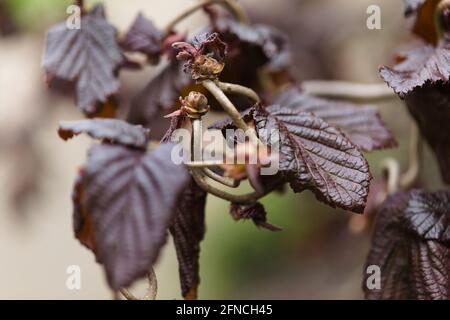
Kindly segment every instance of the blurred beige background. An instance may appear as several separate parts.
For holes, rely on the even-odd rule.
[[[109,299],[113,296],[106,285],[102,269],[95,263],[93,255],[73,238],[71,217],[72,209],[70,195],[77,168],[82,164],[91,141],[83,136],[65,143],[57,137],[56,129],[60,120],[80,119],[82,115],[75,107],[72,100],[48,93],[40,65],[45,28],[65,18],[65,7],[70,1],[44,0],[18,0],[13,6],[19,32],[0,38],[0,232],[0,299]],[[251,222],[233,222],[227,211],[226,203],[210,197],[207,208],[207,235],[202,245],[200,298],[313,298],[336,299],[361,298],[361,273],[369,242],[369,234],[351,234],[348,227],[349,213],[339,212],[317,203],[309,193],[294,195],[289,193],[284,197],[275,195],[265,199],[270,221],[285,228],[280,234],[256,229]],[[377,68],[379,64],[390,63],[394,48],[408,40],[401,1],[383,0],[292,0],[270,1],[246,0],[244,4],[256,21],[272,23],[281,29],[290,31],[296,61],[295,72],[299,78],[334,78],[366,82],[379,82]],[[131,0],[127,1],[105,0],[109,20],[122,32],[126,30],[140,9],[160,27],[193,0]],[[399,138],[400,148],[390,151],[377,152],[369,156],[373,173],[377,176],[380,159],[388,155],[398,157],[405,166],[409,119],[400,101],[394,101],[379,105],[385,120]],[[156,267],[159,284],[158,298],[179,299],[177,262],[170,239]],[[38,190],[19,212],[10,202],[15,183],[19,180],[30,186],[36,174]],[[151,67],[137,73],[125,72],[120,75],[129,91],[136,92],[150,79]],[[369,31],[366,27],[366,9],[369,4],[378,4],[382,9],[382,30]],[[66,268],[71,265],[80,265],[82,275],[81,290],[68,291]],[[439,185],[435,163],[427,152],[427,174],[432,186]],[[194,30],[204,19],[199,13],[180,27]],[[19,148],[14,143],[23,133],[27,142]],[[30,143],[39,155],[36,159],[29,156]],[[134,288],[137,294],[142,293],[145,282]],[[86,1],[89,5],[97,1]]]

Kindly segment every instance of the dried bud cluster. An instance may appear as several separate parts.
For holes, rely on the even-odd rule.
[[[202,55],[198,55],[194,60],[190,67],[191,69],[192,78],[195,80],[208,79],[214,79],[218,77],[224,68],[225,64],[222,62],[220,62],[213,58],[208,56]]]
[[[195,38],[192,44],[185,42],[176,42],[171,46],[178,51],[177,59],[181,61],[186,61],[184,68],[186,72],[190,72],[192,77],[194,80],[215,79],[220,75],[225,65],[223,61],[225,57],[226,45],[219,38],[217,33],[209,35],[205,34]]]

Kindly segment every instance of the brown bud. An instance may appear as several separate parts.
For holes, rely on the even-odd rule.
[[[191,66],[192,78],[196,80],[199,79],[213,79],[217,77],[222,71],[225,65],[223,62],[220,62],[213,58],[208,56],[202,55],[198,55]]]
[[[180,101],[182,106],[182,110],[186,113],[188,117],[193,118],[199,118],[208,112],[209,110],[208,100],[207,100],[206,96],[201,93],[195,91],[191,91],[188,96],[186,96],[183,100],[180,96]]]

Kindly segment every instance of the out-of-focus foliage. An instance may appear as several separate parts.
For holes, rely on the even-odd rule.
[[[1,0],[12,16],[18,27],[24,31],[34,32],[44,28],[50,23],[64,15],[67,7],[73,2],[69,0],[37,0],[39,1],[31,0]]]

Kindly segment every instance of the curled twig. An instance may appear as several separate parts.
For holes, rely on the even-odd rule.
[[[224,185],[229,187],[234,188],[238,187],[240,184],[241,183],[237,180],[227,177],[220,175],[212,171],[211,169],[207,168],[203,168],[202,171],[206,176]]]
[[[423,153],[423,145],[419,130],[416,124],[412,122],[411,129],[409,147],[409,166],[406,172],[401,176],[400,181],[400,186],[405,189],[409,188],[416,182],[418,178],[420,173]]]
[[[259,103],[261,101],[260,98],[257,93],[253,90],[247,87],[236,84],[220,82],[217,82],[217,86],[225,93],[228,93],[239,94],[247,97],[254,101],[255,103]]]
[[[231,12],[236,18],[238,20],[243,23],[248,23],[249,19],[248,19],[247,15],[240,5],[234,0],[203,0],[189,7],[182,12],[172,20],[168,23],[165,29],[166,35],[173,31],[174,27],[180,22],[185,19],[198,10],[203,8],[208,5],[213,4],[219,4]]]
[[[220,198],[234,203],[245,204],[249,204],[254,202],[266,195],[266,193],[262,194],[255,191],[255,192],[250,193],[242,195],[237,195],[229,193],[221,189],[216,188],[207,182],[201,170],[196,168],[190,170],[193,177],[197,184],[205,191]]]
[[[147,275],[148,281],[148,286],[146,294],[141,298],[136,297],[135,295],[131,293],[128,289],[124,288],[120,290],[121,294],[128,300],[154,300],[156,299],[157,291],[157,278],[155,273],[153,267],[151,267]]]
[[[249,137],[251,143],[262,144],[257,136],[256,131],[248,126],[242,118],[239,112],[233,104],[228,98],[219,86],[214,81],[208,80],[203,80],[202,84],[215,98],[221,105],[225,111],[230,117],[236,126],[238,128],[244,131]],[[243,91],[241,87],[239,91]]]
[[[396,159],[392,158],[385,158],[381,164],[383,172],[385,175],[387,183],[387,193],[390,194],[397,192],[399,189],[400,185],[399,180],[400,182],[400,165],[398,161]]]
[[[413,123],[411,126],[410,142],[409,147],[409,165],[407,170],[401,175],[400,163],[395,159],[391,158],[384,159],[381,165],[386,179],[386,189],[387,194],[392,194],[400,190],[406,190],[412,187],[419,177],[422,160],[422,140],[417,126]]]
[[[321,96],[331,98],[359,100],[367,101],[370,100],[383,100],[396,98],[395,92],[384,84],[366,84],[354,83],[343,81],[310,80],[302,82],[302,87],[306,93],[317,96]]]
[[[231,194],[221,189],[216,188],[210,184],[208,182],[205,178],[205,173],[203,168],[199,168],[191,167],[190,171],[194,179],[199,186],[205,191],[216,196],[228,201],[238,203],[251,203],[255,201],[265,195],[257,192],[253,192],[248,194],[242,195],[237,195]],[[202,144],[201,140],[202,134],[201,128],[202,128],[202,119],[191,119],[192,127],[192,146],[194,150],[192,155],[195,160],[196,153],[201,155],[202,151]]]
[[[205,160],[203,161],[194,161],[186,162],[185,165],[189,168],[206,168],[211,167],[224,165],[225,164],[224,161],[218,160]]]

